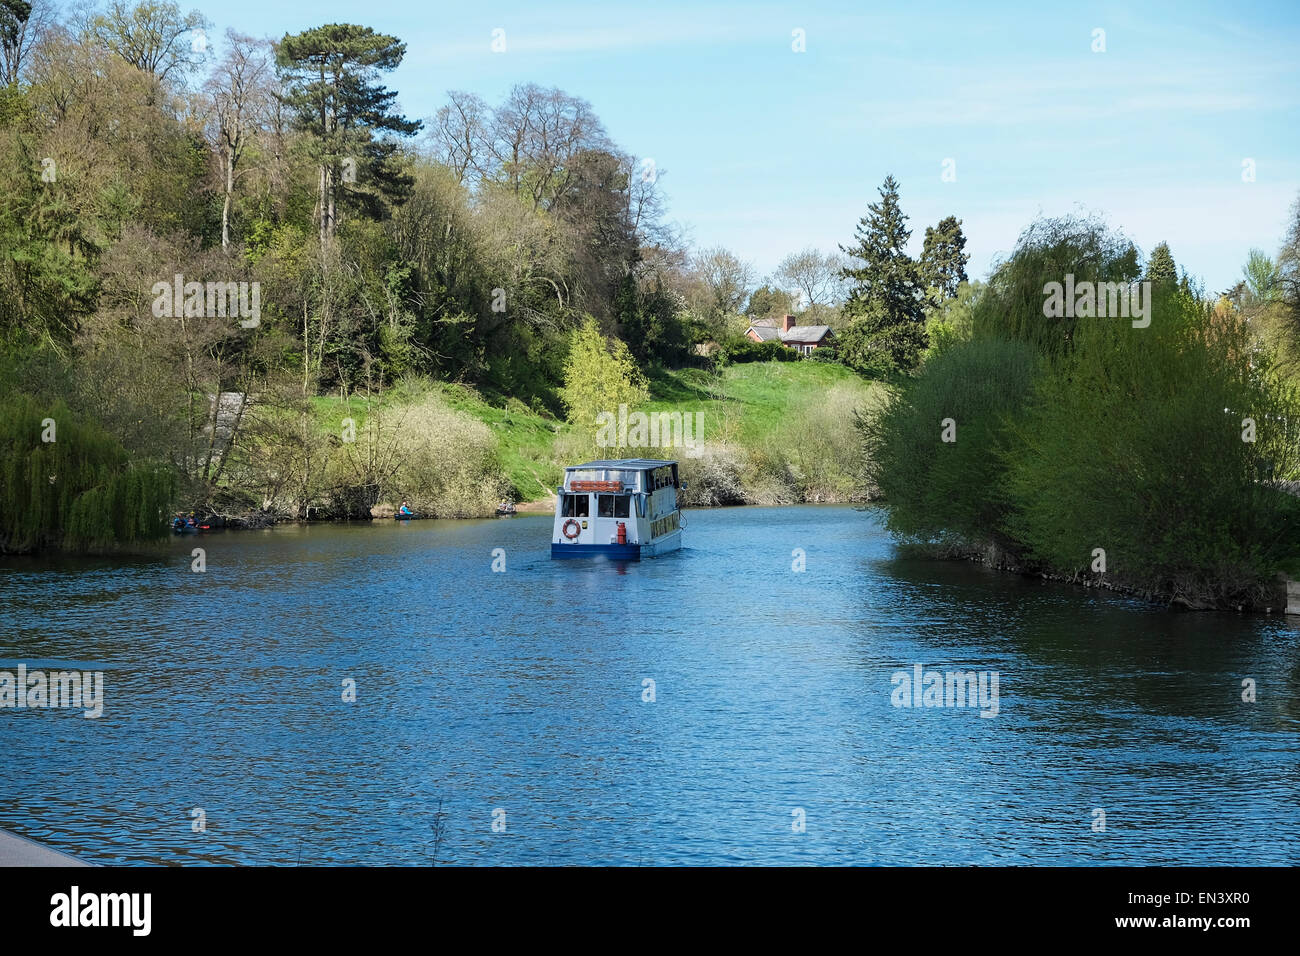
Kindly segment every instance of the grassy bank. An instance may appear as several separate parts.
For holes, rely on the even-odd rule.
[[[547,502],[565,467],[589,454],[584,430],[511,399],[495,403],[471,387],[410,378],[377,397],[321,396],[312,400],[312,427],[337,461],[323,468],[334,476],[322,484],[378,484],[371,495],[379,512],[407,498],[418,511],[447,516],[489,515],[503,496],[521,502]],[[699,369],[657,370],[648,376],[650,400],[633,411],[679,413],[699,424],[690,437],[695,447],[612,445],[600,451],[605,457],[671,457],[679,459],[690,489],[686,500],[694,505],[860,500],[863,496],[853,412],[874,409],[880,389],[842,366],[807,361],[740,364],[716,373]],[[440,447],[433,457],[421,452],[431,441]],[[334,438],[346,434],[351,421],[351,441]]]

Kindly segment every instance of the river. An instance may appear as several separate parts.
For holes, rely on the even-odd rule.
[[[689,511],[682,552],[637,564],[549,561],[550,517],[283,527],[173,539],[135,559],[0,558],[0,668],[103,670],[103,716],[51,709],[0,709],[0,826],[96,863],[112,864],[681,864],[1300,864],[1300,628],[1279,617],[1175,613],[1134,601],[966,565],[899,558],[876,513],[834,505]],[[997,675],[996,716],[975,707],[898,707],[900,680],[921,668]],[[205,550],[206,571],[193,571],[193,548]],[[1244,680],[1254,680],[1255,702],[1242,701]]]

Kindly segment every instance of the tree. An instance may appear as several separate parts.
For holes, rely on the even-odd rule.
[[[837,296],[845,263],[836,253],[823,254],[817,249],[810,247],[799,252],[788,255],[778,264],[775,278],[788,288],[795,288],[802,296],[801,306],[806,309],[821,304],[830,304]]]
[[[482,163],[492,122],[492,111],[486,102],[476,94],[460,91],[452,91],[448,94],[449,102],[438,110],[430,136],[439,152],[439,159],[454,170],[458,178],[463,182],[470,171],[483,175]]]
[[[551,210],[555,218],[564,228],[573,278],[573,305],[603,320],[609,317],[612,304],[625,282],[634,279],[633,272],[639,258],[636,229],[631,217],[632,160],[607,150],[585,150],[569,158],[564,190],[551,201]]]
[[[594,441],[598,415],[604,411],[616,415],[620,405],[636,406],[646,401],[649,393],[644,377],[637,367],[625,343],[617,339],[607,340],[600,332],[594,319],[590,318],[571,333],[569,355],[564,368],[564,380],[561,396],[568,412],[568,420]]]
[[[1036,379],[1032,400],[1012,428],[1006,488],[1016,506],[1007,527],[1030,555],[1063,573],[1085,570],[1095,547],[1105,544],[1107,572],[1125,583],[1196,609],[1270,603],[1268,584],[1284,561],[1295,561],[1300,534],[1300,501],[1268,486],[1267,478],[1290,476],[1300,466],[1297,410],[1293,395],[1272,375],[1261,375],[1252,346],[1254,333],[1241,317],[1229,314],[1210,322],[1202,298],[1165,283],[1154,287],[1156,321],[1139,332],[1108,319],[1079,321],[1072,349]],[[1258,433],[1243,441],[1243,417],[1259,421]]]
[[[1270,281],[1261,276],[1253,280],[1259,284],[1261,292],[1270,289],[1272,302],[1267,311],[1269,338],[1278,345],[1285,373],[1293,383],[1300,384],[1300,198],[1291,208],[1290,227],[1276,259],[1274,276]]]
[[[937,226],[926,228],[923,250],[920,261],[921,280],[932,303],[937,305],[956,296],[958,287],[967,280],[966,265],[970,257],[964,250],[966,239],[961,228],[961,221],[952,215],[939,222]]]
[[[563,198],[573,183],[575,157],[588,152],[611,152],[613,147],[600,121],[587,101],[556,88],[544,88],[530,82],[513,87],[502,105],[494,111],[488,137],[483,144],[485,173],[489,178],[530,202],[534,209],[548,208]]]
[[[1175,284],[1178,280],[1178,270],[1174,259],[1167,243],[1162,241],[1155,246],[1148,260],[1145,273],[1145,279],[1158,284]]]
[[[1291,211],[1291,223],[1285,240],[1277,258],[1277,270],[1280,295],[1292,314],[1292,321],[1300,326],[1300,197],[1293,204]]]
[[[32,10],[32,5],[24,0],[0,0],[0,61],[0,81],[7,85],[17,82],[19,68],[21,61],[22,41]]]
[[[549,208],[563,200],[574,183],[575,161],[585,154],[617,152],[589,102],[557,88],[528,83],[515,85],[501,104],[492,108],[477,95],[460,91],[449,92],[449,102],[437,111],[431,136],[440,159],[463,177],[472,177],[474,186],[491,185],[501,187],[538,209]]]
[[[264,45],[253,38],[228,30],[226,36],[229,47],[223,60],[209,80],[205,88],[214,136],[222,156],[224,196],[222,212],[222,247],[228,249],[230,242],[230,212],[239,163],[271,99],[267,82],[271,75],[271,64]]]
[[[930,312],[927,322],[928,345],[926,359],[954,344],[971,338],[974,324],[974,311],[985,288],[983,282],[961,282],[955,296],[944,301]]]
[[[912,368],[925,344],[924,314],[921,300],[922,282],[918,265],[905,251],[911,234],[899,204],[898,184],[891,174],[880,188],[880,201],[872,204],[855,229],[856,243],[840,249],[862,265],[845,267],[841,275],[851,284],[844,312],[854,330],[849,339],[855,340],[859,367],[867,363],[867,356],[876,353],[883,364],[902,369]],[[842,339],[848,328],[841,335],[841,351],[846,343]]]
[[[1035,220],[1022,232],[1012,253],[995,267],[987,287],[973,307],[973,326],[976,334],[989,333],[1003,338],[1029,342],[1049,356],[1060,356],[1072,349],[1078,319],[1071,314],[1047,317],[1044,311],[1046,284],[1063,282],[1066,276],[1073,276],[1074,284],[1103,282],[1125,284],[1137,281],[1141,271],[1138,253],[1132,242],[1097,217],[1067,216]]]
[[[151,463],[133,461],[121,444],[93,421],[73,412],[61,400],[49,405],[22,394],[6,395],[0,400],[0,553],[35,550],[43,546],[100,550],[163,537],[167,532],[166,513],[177,491],[174,474]],[[45,440],[43,432],[57,426],[57,441]]]
[[[795,302],[790,294],[781,289],[766,284],[753,291],[744,312],[746,316],[757,318],[765,318],[793,313],[795,309]]]
[[[1249,251],[1247,263],[1243,267],[1245,290],[1250,304],[1265,306],[1277,300],[1280,289],[1280,278],[1278,266],[1263,250],[1253,248]]]
[[[322,242],[332,240],[338,230],[339,202],[345,182],[358,186],[348,191],[354,200],[375,213],[378,196],[397,202],[410,188],[413,181],[394,166],[395,143],[377,136],[387,132],[410,137],[423,126],[419,121],[410,121],[392,111],[397,93],[378,83],[379,72],[395,69],[404,57],[406,45],[395,37],[376,33],[371,28],[348,24],[331,24],[292,35],[286,34],[277,48],[277,63],[287,84],[286,98],[296,115],[297,125],[311,137],[310,154],[317,164],[319,229]],[[377,194],[360,185],[363,173]]]
[[[753,269],[750,264],[741,260],[725,248],[715,247],[700,252],[693,261],[694,271],[702,282],[706,292],[705,306],[712,318],[738,313],[747,301],[753,282]]]
[[[0,0],[0,86],[16,84],[23,72],[23,67],[30,51],[53,21],[53,12],[49,0]]]
[[[105,11],[92,17],[88,24],[91,35],[111,51],[130,64],[164,82],[174,74],[183,74],[194,68],[202,58],[202,47],[197,48],[187,34],[209,27],[209,21],[197,10],[182,14],[177,3],[146,0],[132,7],[121,0],[112,0]]]
[[[653,276],[647,281],[638,281],[637,277],[629,274],[625,278],[614,303],[621,334],[638,362],[677,365],[688,357],[691,343],[691,330],[683,317],[680,300]]]

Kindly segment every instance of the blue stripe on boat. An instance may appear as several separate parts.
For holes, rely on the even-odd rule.
[[[625,560],[636,561],[640,560],[641,548],[640,544],[559,544],[553,542],[551,546],[551,558],[556,559],[596,557],[603,557],[614,560]]]

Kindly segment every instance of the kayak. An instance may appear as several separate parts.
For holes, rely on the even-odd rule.
[[[419,518],[420,515],[413,513],[408,514],[396,513],[392,516],[397,520],[409,520]]]

